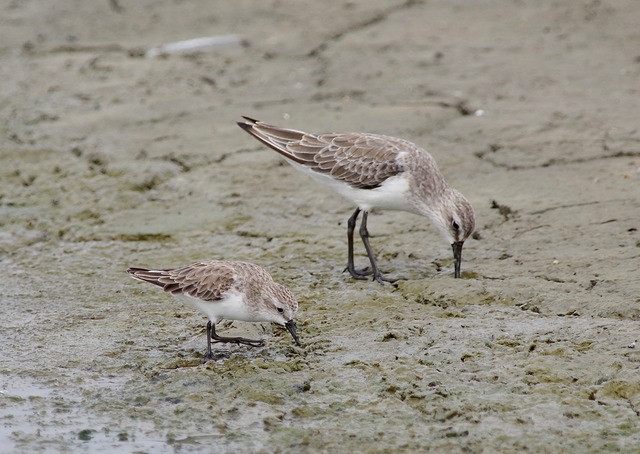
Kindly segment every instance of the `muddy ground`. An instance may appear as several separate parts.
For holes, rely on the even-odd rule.
[[[636,452],[640,439],[640,348],[631,348],[640,336],[640,128],[640,10],[636,0],[479,1],[443,0],[298,2],[293,0],[210,2],[204,0],[82,1],[8,0],[0,5],[0,340],[0,452],[422,452],[427,450],[454,452]],[[468,197],[477,211],[478,235],[464,246],[463,279],[453,280],[451,249],[427,220],[402,212],[377,212],[369,220],[373,246],[385,271],[405,279],[395,286],[352,280],[343,271],[346,260],[346,221],[353,208],[280,160],[234,125],[242,114],[307,131],[370,131],[408,138],[431,151],[450,183]],[[220,332],[267,338],[267,347],[217,346],[217,360],[203,365],[206,318],[152,287],[133,280],[124,272],[128,266],[168,267],[213,258],[246,260],[262,265],[298,296],[301,349],[278,327],[235,322],[221,325]],[[145,58],[146,50],[171,41],[232,34],[241,36],[237,43],[199,53]],[[367,263],[360,248],[358,263]]]

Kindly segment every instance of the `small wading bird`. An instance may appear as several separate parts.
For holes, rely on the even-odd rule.
[[[273,322],[284,326],[289,332],[297,345],[300,345],[295,323],[293,318],[298,308],[298,304],[292,293],[284,286],[275,282],[267,271],[257,265],[237,261],[213,260],[173,269],[158,270],[139,268],[130,268],[126,270],[136,279],[154,284],[208,316],[207,333],[207,349],[206,360],[212,359],[211,342],[221,342],[243,344],[256,347],[263,345],[263,341],[237,337],[223,337],[216,334],[214,325],[222,319],[255,322]]]
[[[395,282],[381,274],[369,242],[367,226],[368,213],[374,208],[401,210],[424,216],[432,220],[451,244],[455,263],[453,276],[460,278],[463,242],[473,233],[475,226],[475,216],[472,206],[462,194],[448,186],[434,159],[427,151],[408,141],[388,136],[364,133],[336,133],[314,134],[275,126],[247,117],[242,117],[247,121],[237,123],[240,127],[261,142],[276,151],[297,169],[356,204],[357,208],[348,221],[348,260],[346,269],[355,279],[365,279],[370,273],[377,282]],[[371,271],[357,270],[354,265],[353,238],[356,222],[360,212],[364,212],[359,231],[371,265]]]

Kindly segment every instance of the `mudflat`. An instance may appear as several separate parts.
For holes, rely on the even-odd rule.
[[[0,5],[0,270],[0,452],[425,452],[636,452],[640,439],[640,295],[640,129],[637,122],[640,93],[640,11],[635,0],[530,2],[441,0],[300,2],[289,0],[219,2],[162,0],[82,2],[15,0]],[[284,163],[278,155],[247,136],[235,123],[243,115],[311,132],[360,131],[403,137],[431,151],[445,176],[476,208],[477,232],[463,250],[462,279],[453,279],[452,249],[427,220],[406,212],[380,211],[369,217],[371,241],[383,271],[403,279],[393,286],[351,279],[346,272],[346,222],[354,207]],[[262,266],[299,297],[298,348],[285,331],[268,324],[220,323],[219,334],[265,338],[265,348],[215,344],[216,361],[203,362],[206,318],[160,291],[132,280],[125,271],[130,266],[171,267],[209,259],[245,260]],[[151,50],[170,43],[203,37],[225,37],[196,50],[165,54]],[[359,242],[357,264],[368,262]]]

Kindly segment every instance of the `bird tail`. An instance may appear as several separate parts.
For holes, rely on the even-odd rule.
[[[163,282],[162,278],[167,276],[167,270],[152,270],[148,269],[131,267],[127,271],[134,278],[138,280],[144,281],[158,286],[164,288],[166,284],[166,281]]]
[[[299,142],[307,133],[300,131],[274,126],[249,117],[243,116],[246,121],[237,123],[241,128],[261,142],[274,150],[286,158],[299,164],[304,164],[304,161],[293,154],[287,149],[287,145],[294,142]]]

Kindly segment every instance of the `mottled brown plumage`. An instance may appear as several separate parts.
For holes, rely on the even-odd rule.
[[[238,261],[213,260],[176,268],[156,270],[141,268],[129,268],[128,272],[135,278],[158,286],[206,314],[210,320],[207,329],[208,340],[207,359],[211,358],[211,338],[218,342],[233,342],[256,346],[262,345],[262,341],[234,337],[230,338],[217,336],[215,332],[215,324],[223,319],[250,321],[256,322],[263,321],[275,322],[286,327],[299,346],[299,342],[293,317],[299,305],[292,293],[284,286],[275,282],[267,271],[257,265]]]
[[[360,233],[371,264],[373,277],[380,282],[387,280],[379,271],[368,240],[367,222],[368,212],[374,208],[404,210],[428,217],[436,224],[452,246],[455,262],[454,277],[460,277],[460,269],[462,245],[475,229],[475,217],[473,209],[465,197],[447,184],[432,156],[425,150],[406,140],[388,136],[365,133],[334,133],[314,134],[275,126],[244,116],[246,121],[237,123],[240,127],[264,144],[275,150],[297,168],[356,204],[357,208],[348,222],[348,260],[347,269],[354,278],[363,279],[368,274],[355,269],[353,259],[353,233],[359,212],[364,211],[360,229]]]
[[[319,173],[326,174],[355,188],[362,189],[373,189],[378,187],[388,179],[406,170],[402,162],[398,160],[399,153],[407,151],[413,144],[402,139],[379,135],[359,133],[342,133],[312,134],[278,127],[253,120],[253,124],[245,123],[238,124],[259,140],[289,159]]]
[[[238,277],[235,277],[235,271],[241,267],[250,268],[245,264],[238,262],[232,267],[228,262],[218,261],[202,262],[179,268],[160,270],[150,270],[139,268],[131,268],[127,271],[139,279],[161,287],[166,291],[174,295],[185,294],[206,301],[212,302],[222,299],[224,293],[230,289]],[[262,270],[258,267],[253,267],[258,274]]]

